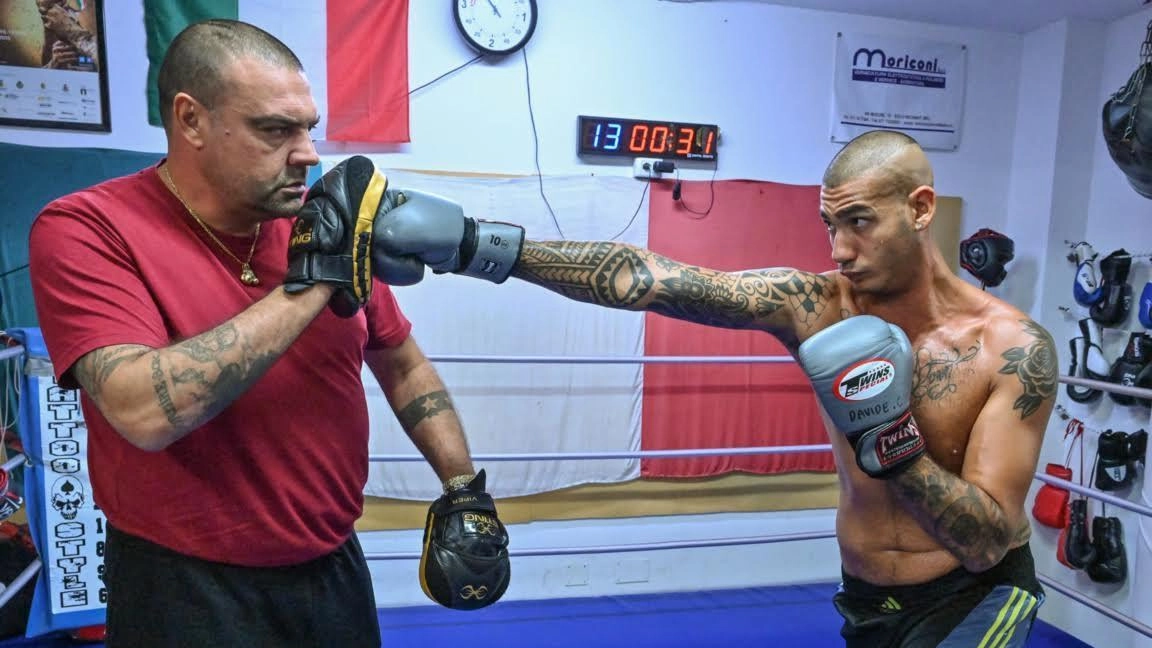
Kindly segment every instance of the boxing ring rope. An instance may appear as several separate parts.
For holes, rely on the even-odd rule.
[[[783,364],[796,362],[791,356],[499,356],[429,355],[429,361],[448,363],[534,364],[553,363],[578,364],[638,364],[707,363]],[[604,452],[562,453],[475,454],[472,458],[477,461],[586,460],[785,454],[807,452],[831,451],[831,444],[812,445]],[[779,535],[630,544],[509,550],[512,557],[530,557],[631,552],[754,545],[836,538],[834,530]],[[1152,627],[1125,615],[1039,572],[1036,577],[1042,584],[1147,637],[1152,637]],[[1035,476],[1039,480],[1134,512],[1152,518],[1152,509],[1094,489],[1038,472]],[[1106,382],[1060,375],[1058,382],[1152,400],[1152,389],[1143,389]],[[0,608],[4,605],[35,576],[42,566],[38,557],[0,591]],[[373,561],[418,560],[422,555],[418,552],[366,553],[365,558]],[[422,455],[375,454],[368,457],[372,462],[390,462],[425,461]],[[22,345],[0,349],[0,360],[16,357],[24,353]],[[0,467],[4,470],[13,469],[26,460],[23,455],[16,455]]]
[[[562,547],[509,550],[509,557],[530,557],[580,555],[607,553],[628,553],[645,551],[723,547],[835,538],[835,531],[815,531],[769,536],[759,536],[647,543],[574,547]],[[421,557],[421,552],[399,552],[397,553],[364,553],[367,560],[415,560]]]
[[[816,445],[743,447],[737,448],[714,448],[632,451],[617,451],[570,453],[527,453],[473,454],[471,458],[475,461],[532,461],[555,460],[588,460],[650,458],[756,455],[789,454],[793,453],[831,451],[831,444],[814,444]],[[422,455],[404,454],[370,454],[368,460],[372,462],[421,462],[426,460]]]
[[[0,585],[0,607],[6,605],[27,583],[31,581],[42,567],[42,562],[38,556],[28,565],[9,583]],[[26,462],[26,457],[22,454],[16,454],[0,466],[0,471],[9,472]],[[0,355],[0,361],[8,356]]]
[[[1138,620],[1123,614],[1081,593],[1042,574],[1037,573],[1037,579],[1045,586],[1062,594],[1127,627],[1148,637],[1152,638],[1152,628]]]

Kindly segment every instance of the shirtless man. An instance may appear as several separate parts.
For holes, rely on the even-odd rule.
[[[418,261],[436,270],[502,281],[511,276],[543,286],[569,298],[615,308],[649,311],[710,326],[767,331],[782,341],[810,376],[821,403],[841,481],[837,531],[844,581],[833,602],[844,619],[841,633],[849,647],[925,646],[1017,648],[1024,645],[1044,593],[1035,576],[1025,504],[1057,388],[1057,357],[1051,335],[1021,311],[955,276],[928,232],[937,206],[931,165],[916,141],[898,132],[874,131],[857,137],[835,156],[823,177],[820,210],[839,269],[819,275],[786,267],[726,272],[686,265],[638,247],[611,242],[525,241],[519,226],[467,219],[458,207],[435,196],[405,191],[408,202],[392,211],[377,238],[380,273]]]

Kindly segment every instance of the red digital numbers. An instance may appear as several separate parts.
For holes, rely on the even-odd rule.
[[[719,132],[717,125],[690,123],[682,123],[654,120],[637,120],[579,116],[579,143],[578,154],[583,155],[603,155],[633,157],[653,157],[708,161],[717,159]]]
[[[712,156],[715,142],[715,129],[701,127],[697,129],[686,127],[680,127],[674,132],[667,126],[638,123],[633,125],[627,139],[628,150],[633,153],[641,153],[662,154],[673,151],[678,155],[685,156],[695,153],[705,156]]]

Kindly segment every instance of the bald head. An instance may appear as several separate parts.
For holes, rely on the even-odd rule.
[[[849,181],[874,175],[892,194],[906,196],[921,186],[933,186],[933,175],[930,163],[916,140],[902,133],[892,131],[878,130],[864,133],[850,141],[832,160],[825,172],[822,183],[825,188],[837,187]]]
[[[209,108],[214,106],[228,86],[227,69],[231,63],[244,58],[294,70],[303,70],[298,57],[281,41],[258,27],[235,20],[211,19],[190,25],[177,35],[170,44],[159,70],[157,83],[162,123],[167,131],[171,117],[170,113],[175,96],[181,92],[187,93]]]

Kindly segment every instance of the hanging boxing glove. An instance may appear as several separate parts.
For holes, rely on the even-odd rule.
[[[1084,337],[1078,337],[1069,340],[1071,359],[1068,372],[1068,376],[1076,378],[1088,378],[1086,370],[1088,343]],[[1104,393],[1100,390],[1068,383],[1065,388],[1069,398],[1078,403],[1089,403],[1097,401]]]
[[[1099,435],[1097,446],[1096,468],[1094,482],[1097,489],[1104,491],[1113,491],[1123,489],[1131,484],[1133,473],[1129,468],[1128,453],[1128,434],[1118,431],[1106,430]]]
[[[1149,363],[1149,358],[1152,353],[1152,339],[1142,332],[1132,332],[1123,354],[1115,360],[1111,368],[1108,380],[1115,384],[1130,387],[1135,387],[1139,376]],[[1117,403],[1123,405],[1133,405],[1137,403],[1137,397],[1115,392],[1109,392],[1110,398]]]
[[[1126,580],[1127,564],[1121,521],[1115,517],[1094,517],[1092,533],[1095,552],[1095,560],[1089,563],[1085,570],[1093,581],[1101,583],[1122,583]]]
[[[1090,318],[1082,318],[1078,323],[1082,336],[1085,341],[1085,348],[1082,362],[1083,366],[1084,378],[1101,381],[1107,381],[1110,371],[1110,365],[1103,354],[1102,345],[1102,329],[1096,321]],[[1089,400],[1093,400],[1099,397],[1099,392]]]
[[[1065,564],[1074,569],[1083,569],[1096,561],[1096,549],[1089,535],[1087,513],[1087,499],[1081,498],[1071,502],[1068,525],[1065,533],[1061,534],[1064,541],[1063,549],[1065,558]]]
[[[1136,379],[1135,386],[1139,388],[1152,390],[1152,358],[1150,362],[1145,366]],[[1146,398],[1138,398],[1137,400],[1140,405],[1146,407],[1152,407],[1152,399]]]
[[[1059,532],[1056,544],[1056,555],[1058,562],[1059,562],[1070,569],[1078,569],[1067,560],[1066,547],[1068,540],[1069,527],[1067,525]]]
[[[1138,317],[1142,326],[1147,329],[1152,329],[1152,280],[1145,284],[1138,303]]]
[[[1075,301],[1084,307],[1089,307],[1098,302],[1104,294],[1097,276],[1096,262],[1097,254],[1087,242],[1080,242],[1074,246],[1068,256],[1069,261],[1075,264],[1076,270],[1073,288]]]
[[[1053,528],[1062,529],[1067,527],[1070,493],[1066,488],[1044,482],[1039,489],[1033,502],[1032,516],[1040,523]],[[1072,478],[1072,469],[1056,463],[1048,463],[1045,469],[1046,474],[1070,482]]]
[[[1127,436],[1126,456],[1129,462],[1130,470],[1134,472],[1136,463],[1145,464],[1146,456],[1146,449],[1148,437],[1148,432],[1142,429]]]
[[[1090,317],[1103,326],[1114,326],[1123,322],[1127,317],[1131,307],[1132,289],[1128,282],[1132,259],[1131,254],[1122,248],[1113,252],[1099,262],[1100,267],[1102,298],[1090,307]]]

